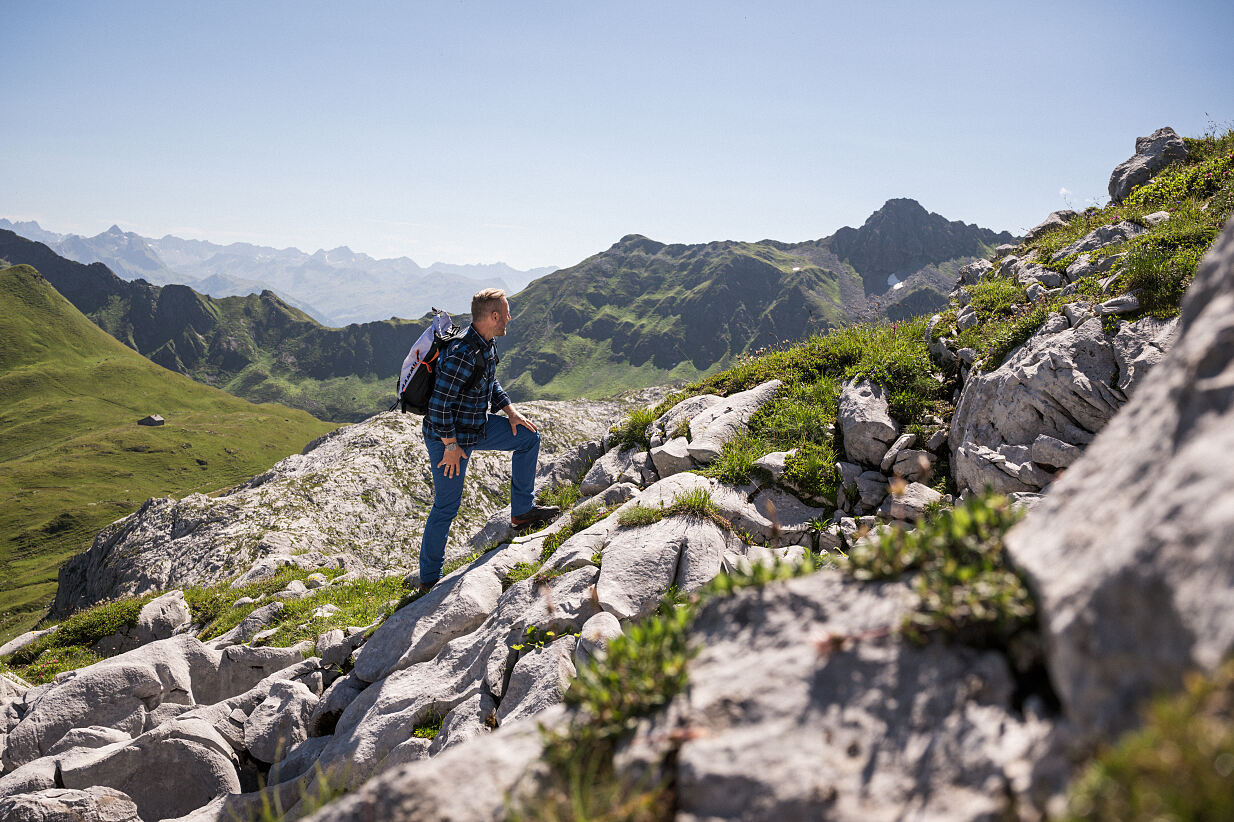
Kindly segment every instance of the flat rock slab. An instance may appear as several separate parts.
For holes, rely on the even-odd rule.
[[[708,463],[718,457],[724,443],[747,430],[749,421],[753,414],[774,396],[782,384],[780,380],[771,380],[750,389],[733,394],[710,406],[695,416],[690,423],[691,436],[688,451],[693,460],[701,464]]]

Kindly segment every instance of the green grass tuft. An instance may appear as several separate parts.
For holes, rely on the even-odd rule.
[[[1149,711],[1145,727],[1123,737],[1116,745],[1102,752],[1077,781],[1069,797],[1068,819],[1104,822],[1154,822],[1165,819],[1192,822],[1234,819],[1234,660],[1228,660],[1209,676],[1190,675],[1181,694],[1156,700]]]

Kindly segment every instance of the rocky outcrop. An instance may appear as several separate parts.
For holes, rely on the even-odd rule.
[[[352,566],[393,573],[416,565],[420,535],[432,498],[432,484],[418,416],[389,411],[330,434],[258,476],[218,496],[194,494],[181,499],[150,499],[137,512],[100,531],[89,551],[70,559],[61,569],[53,613],[64,614],[105,599],[216,581],[261,562],[326,567],[351,561]],[[573,464],[579,460],[574,446],[581,440],[597,440],[625,406],[620,403],[521,403],[521,412],[541,425],[543,465],[551,464],[555,454],[568,451]],[[478,452],[471,457],[461,511],[452,528],[447,558],[465,553],[468,536],[502,505],[502,491],[509,483],[509,457],[501,452]]]
[[[1145,184],[1154,176],[1172,163],[1187,159],[1187,150],[1184,141],[1172,128],[1164,127],[1147,136],[1136,138],[1136,154],[1122,163],[1112,172],[1108,186],[1108,192],[1112,202],[1120,203],[1138,186]]]
[[[115,789],[95,786],[82,790],[52,788],[34,793],[11,796],[0,799],[0,818],[14,822],[143,822],[138,815],[137,807],[128,796]]]
[[[993,372],[972,374],[965,385],[951,423],[952,469],[958,487],[979,492],[987,487],[1000,492],[1039,491],[1053,480],[1053,467],[1033,460],[1033,445],[1041,435],[1075,447],[1085,447],[1126,401],[1126,391],[1150,366],[1169,338],[1170,330],[1151,318],[1138,321],[1122,333],[1126,342],[1118,345],[1103,333],[1101,319],[1091,315],[1085,303],[1073,303],[1070,317],[1052,314],[1040,331]],[[1131,344],[1131,340],[1157,340],[1157,345]],[[1130,359],[1118,351],[1137,351]]]
[[[635,760],[640,749],[664,749],[664,739],[682,739],[670,772],[659,774],[675,783],[677,818],[692,820],[729,819],[905,818],[964,819],[999,818],[1012,807],[1038,814],[1066,776],[1065,763],[1048,761],[1058,739],[1051,721],[1016,710],[1013,678],[1004,657],[943,643],[915,646],[894,635],[912,600],[903,584],[861,585],[826,570],[806,578],[717,601],[698,617],[690,635],[702,650],[690,666],[690,687],[659,720],[643,726],[626,748]]]
[[[1127,407],[1102,432],[1024,522],[1007,536],[1012,559],[1026,572],[1038,600],[1051,675],[1068,717],[1090,734],[1107,735],[1134,725],[1140,703],[1154,693],[1177,688],[1189,669],[1211,669],[1234,652],[1234,570],[1230,549],[1234,542],[1234,475],[1223,456],[1234,450],[1234,229],[1231,225],[1208,253],[1185,300],[1178,341],[1139,387]]]

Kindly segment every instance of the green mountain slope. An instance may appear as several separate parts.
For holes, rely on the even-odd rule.
[[[334,427],[300,411],[273,405],[255,405],[157,366],[106,334],[66,300],[33,268],[23,265],[0,269],[0,296],[6,309],[0,313],[0,559],[7,573],[0,580],[0,638],[32,626],[54,594],[57,567],[67,556],[85,549],[100,527],[134,510],[148,497],[214,491],[258,473]],[[137,420],[155,412],[167,419],[163,427],[137,426]]]
[[[306,410],[324,420],[357,421],[390,406],[395,375],[421,323],[395,319],[329,329],[268,291],[243,297],[211,298],[183,285],[155,286],[141,280],[123,281],[100,263],[85,265],[63,258],[44,245],[0,229],[0,258],[34,266],[61,294],[108,333],[163,366],[255,402],[277,402]]]

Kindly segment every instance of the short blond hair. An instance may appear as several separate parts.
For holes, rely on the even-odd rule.
[[[498,305],[502,299],[506,297],[506,293],[503,289],[495,288],[486,288],[476,293],[472,298],[471,309],[473,321],[480,320],[490,312],[498,309]]]

